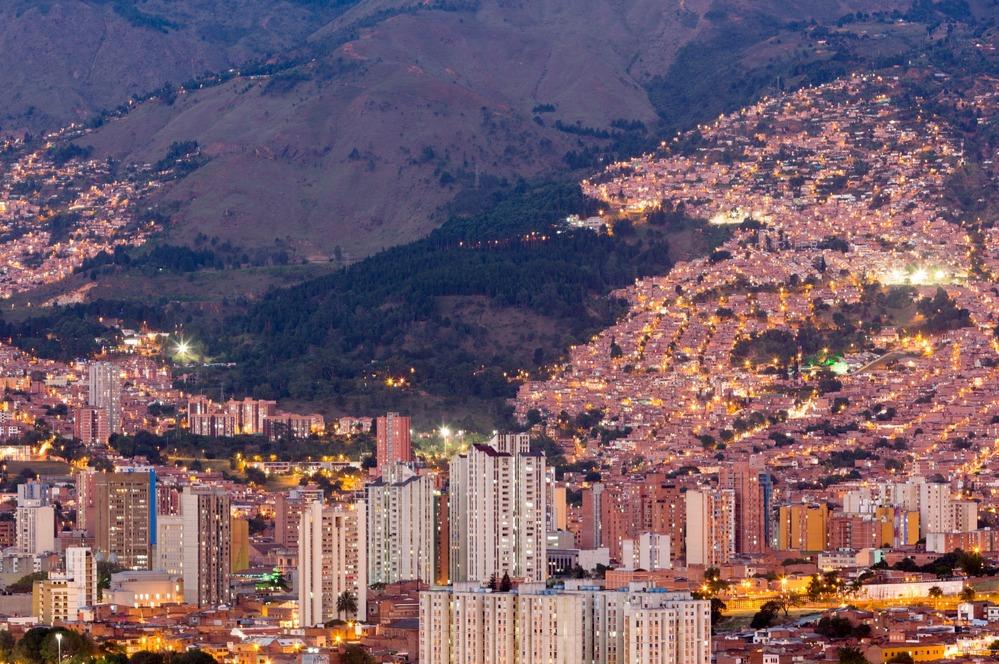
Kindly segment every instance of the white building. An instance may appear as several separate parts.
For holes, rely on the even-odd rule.
[[[435,498],[431,477],[418,475],[405,464],[393,464],[384,470],[380,478],[366,487],[367,547],[368,583],[393,583],[405,580],[419,580],[430,582],[434,579],[435,541]]]
[[[105,603],[133,608],[154,608],[168,604],[179,604],[184,602],[182,577],[162,571],[134,570],[111,574],[110,588],[105,593]]]
[[[89,366],[88,375],[88,405],[97,408],[103,409],[107,412],[109,428],[111,433],[121,433],[122,414],[121,407],[121,395],[122,389],[121,372],[114,364],[107,362],[94,362]]]
[[[627,569],[641,569],[649,571],[672,568],[670,535],[651,533],[642,533],[637,540],[627,539],[622,541],[622,566]]]
[[[156,526],[157,536],[153,569],[159,571],[174,575],[182,575],[184,558],[184,517],[180,515],[158,515]]]
[[[734,491],[728,488],[718,490],[688,490],[685,495],[686,523],[686,564],[691,565],[718,566],[728,562],[735,554],[735,500]]]
[[[98,576],[96,559],[92,550],[88,547],[68,547],[65,552],[66,575],[70,580],[69,585],[75,595],[76,609],[95,606],[98,602]]]
[[[299,598],[299,623],[303,626],[316,626],[334,619],[358,619],[363,621],[366,615],[367,571],[365,537],[366,522],[364,502],[328,507],[316,500],[308,505],[302,513],[299,537],[299,577],[297,581]],[[337,609],[338,599],[345,593],[351,593],[356,601],[357,609],[356,616],[344,614]]]
[[[498,593],[458,583],[454,588],[435,588],[420,594],[420,661],[424,664],[574,664],[580,662],[599,664],[708,664],[711,658],[710,603],[704,600],[692,600],[689,594],[645,590],[639,587],[621,591],[608,591],[583,587],[563,590],[549,590],[538,584],[526,584],[509,593]]]
[[[16,546],[18,551],[23,553],[38,554],[55,550],[55,537],[56,531],[54,506],[50,505],[48,484],[32,481],[17,486],[17,506],[15,514],[16,538]]]
[[[450,464],[450,577],[452,581],[486,582],[493,576],[500,577],[504,575],[529,581],[543,581],[547,575],[546,532],[546,466],[544,454],[530,452],[528,434],[498,434],[487,444],[473,445],[467,453],[454,457]]]

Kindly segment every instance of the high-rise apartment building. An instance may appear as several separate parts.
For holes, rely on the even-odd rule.
[[[781,506],[779,510],[778,531],[778,549],[788,551],[825,551],[828,547],[829,526],[830,512],[827,504],[793,504]]]
[[[93,607],[98,603],[98,581],[97,562],[93,552],[89,547],[68,547],[65,552],[65,561],[66,575],[70,580],[70,586],[75,594],[76,608]]]
[[[231,598],[231,525],[230,502],[227,492],[221,488],[201,485],[186,487],[181,497],[181,517],[183,521],[183,563],[184,597],[186,603],[207,607],[230,604]]]
[[[527,434],[498,434],[487,444],[473,445],[466,454],[455,456],[450,463],[449,527],[451,544],[450,560],[451,582],[470,581],[487,582],[493,575],[500,579],[504,574],[529,581],[543,581],[547,575],[547,563],[545,458],[543,454],[531,452]]]
[[[753,457],[747,461],[738,461],[721,466],[719,475],[720,487],[734,491],[735,505],[735,551],[739,553],[762,553],[770,548],[770,519],[769,515],[772,492],[772,483],[761,457]]]
[[[50,504],[49,485],[39,482],[32,481],[17,485],[17,507],[15,513],[16,534],[15,538],[17,550],[22,553],[38,554],[55,550],[55,540],[56,528],[54,507]]]
[[[73,436],[86,445],[102,444],[107,442],[112,432],[107,409],[89,406],[75,409],[73,420]]]
[[[88,405],[95,408],[104,410],[107,414],[108,426],[110,433],[121,433],[122,417],[122,385],[120,368],[109,362],[94,362],[89,366],[88,375],[89,380],[88,389]]]
[[[309,484],[303,487],[296,487],[277,494],[275,498],[275,542],[285,547],[293,549],[298,546],[301,517],[303,510],[309,505],[314,502],[323,500],[324,494],[323,489],[314,484]]]
[[[299,554],[298,566],[299,624],[303,626],[320,625],[334,619],[348,620],[366,616],[367,571],[365,537],[366,520],[364,503],[329,506],[317,501],[308,505],[302,513],[300,534],[298,546]],[[357,609],[355,616],[338,610],[338,601],[346,593],[353,597]]]
[[[639,569],[650,571],[672,568],[671,540],[669,535],[665,535],[653,533],[643,533],[637,538],[623,541],[621,561],[623,567],[627,569]]]
[[[582,662],[597,664],[708,664],[711,659],[710,601],[692,599],[689,594],[642,590],[612,591],[586,589],[546,590],[541,584],[526,584],[513,592],[501,593],[469,588],[435,588],[420,594],[420,662],[425,664],[575,664]]]
[[[368,583],[393,583],[406,580],[419,580],[429,583],[434,582],[435,540],[435,500],[433,482],[429,476],[420,476],[404,464],[394,464],[384,469],[380,478],[366,487],[367,547]]]
[[[184,552],[184,520],[182,515],[167,515],[159,514],[157,518],[157,544],[155,549],[154,570],[164,572],[173,576],[181,576],[183,572]]]
[[[376,428],[376,460],[378,469],[382,469],[396,463],[408,463],[413,461],[411,438],[411,418],[391,411],[388,415],[377,417]]]
[[[730,561],[735,552],[735,492],[731,489],[687,490],[685,495],[686,507],[686,565],[702,565],[708,567],[717,567]]]
[[[136,469],[129,472],[100,473],[95,477],[95,526],[96,548],[99,554],[127,569],[150,569],[153,561],[153,549],[156,543],[156,477],[154,471],[147,469]]]
[[[32,614],[41,624],[52,625],[78,620],[80,609],[96,606],[97,601],[98,578],[95,559],[92,551],[86,547],[70,547],[66,549],[65,573],[53,572],[47,579],[35,581],[32,590]]]

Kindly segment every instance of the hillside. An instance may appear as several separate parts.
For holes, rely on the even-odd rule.
[[[133,95],[145,93],[170,81],[178,83],[208,71],[217,71],[290,48],[340,12],[349,0],[328,2],[305,0],[9,0],[0,4],[0,87],[5,91],[0,101],[0,128],[41,130],[88,118],[93,112],[125,103]]]
[[[270,77],[239,78],[220,86],[184,94],[169,106],[152,101],[86,139],[102,153],[126,160],[155,161],[177,140],[197,140],[211,162],[162,195],[176,215],[171,241],[188,242],[201,233],[251,247],[286,241],[304,256],[329,256],[336,248],[352,259],[423,236],[445,220],[439,209],[461,191],[496,181],[600,164],[597,155],[652,146],[659,123],[683,127],[773,87],[785,59],[793,66],[810,59],[829,60],[838,51],[818,49],[799,23],[814,16],[827,20],[873,3],[712,2],[708,0],[573,0],[442,2],[368,1],[359,3],[312,35],[307,44],[287,55],[289,61],[304,63]],[[688,66],[673,67],[697,43],[746,65],[691,78]],[[705,91],[708,103],[687,94],[713,82],[727,84],[726,74],[739,83],[734,90],[721,85]],[[894,33],[883,43],[902,52],[913,45]],[[872,5],[890,10],[908,3],[885,1]]]

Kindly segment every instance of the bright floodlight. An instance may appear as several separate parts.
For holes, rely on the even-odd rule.
[[[451,436],[451,431],[448,426],[444,426],[440,428],[440,433],[442,437],[447,438]]]

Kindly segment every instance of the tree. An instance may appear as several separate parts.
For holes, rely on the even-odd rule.
[[[783,593],[774,601],[780,610],[784,613],[784,617],[788,619],[790,609],[803,605],[805,601],[804,597],[800,593],[794,592]]]
[[[757,613],[753,617],[750,623],[751,629],[764,629],[771,626],[774,622],[779,614],[780,608],[776,601],[771,600],[763,604]]]
[[[914,658],[910,654],[906,652],[902,652],[895,655],[887,661],[887,664],[914,664]]]
[[[339,659],[340,664],[375,664],[376,660],[361,646],[357,644],[351,644],[346,646],[340,654]]]
[[[930,598],[937,599],[943,596],[943,590],[938,586],[932,586],[928,591],[928,595]]]
[[[975,588],[969,585],[962,588],[959,596],[962,601],[974,601],[976,594]]]
[[[712,597],[710,600],[711,606],[711,624],[713,628],[725,619],[724,610],[727,608],[725,603],[720,599],[716,597]]]
[[[165,660],[163,654],[157,652],[147,651],[137,651],[129,659],[129,664],[164,664]]]
[[[839,664],[870,664],[859,648],[848,646],[846,647],[839,648],[838,653],[838,660]]]
[[[509,574],[505,572],[500,582],[499,588],[500,592],[510,592],[512,589],[512,582]]]
[[[178,655],[171,657],[170,664],[218,664],[216,659],[207,653],[199,649],[192,649]]]
[[[16,642],[9,630],[4,630],[0,631],[0,660],[5,661],[10,661],[12,657]]]
[[[337,597],[337,612],[341,615],[352,615],[356,616],[358,609],[357,598],[351,591],[345,591]]]
[[[7,586],[7,591],[12,594],[23,593],[28,593],[32,592],[34,581],[39,580],[44,580],[48,578],[48,572],[35,572],[22,577],[15,582]]]

